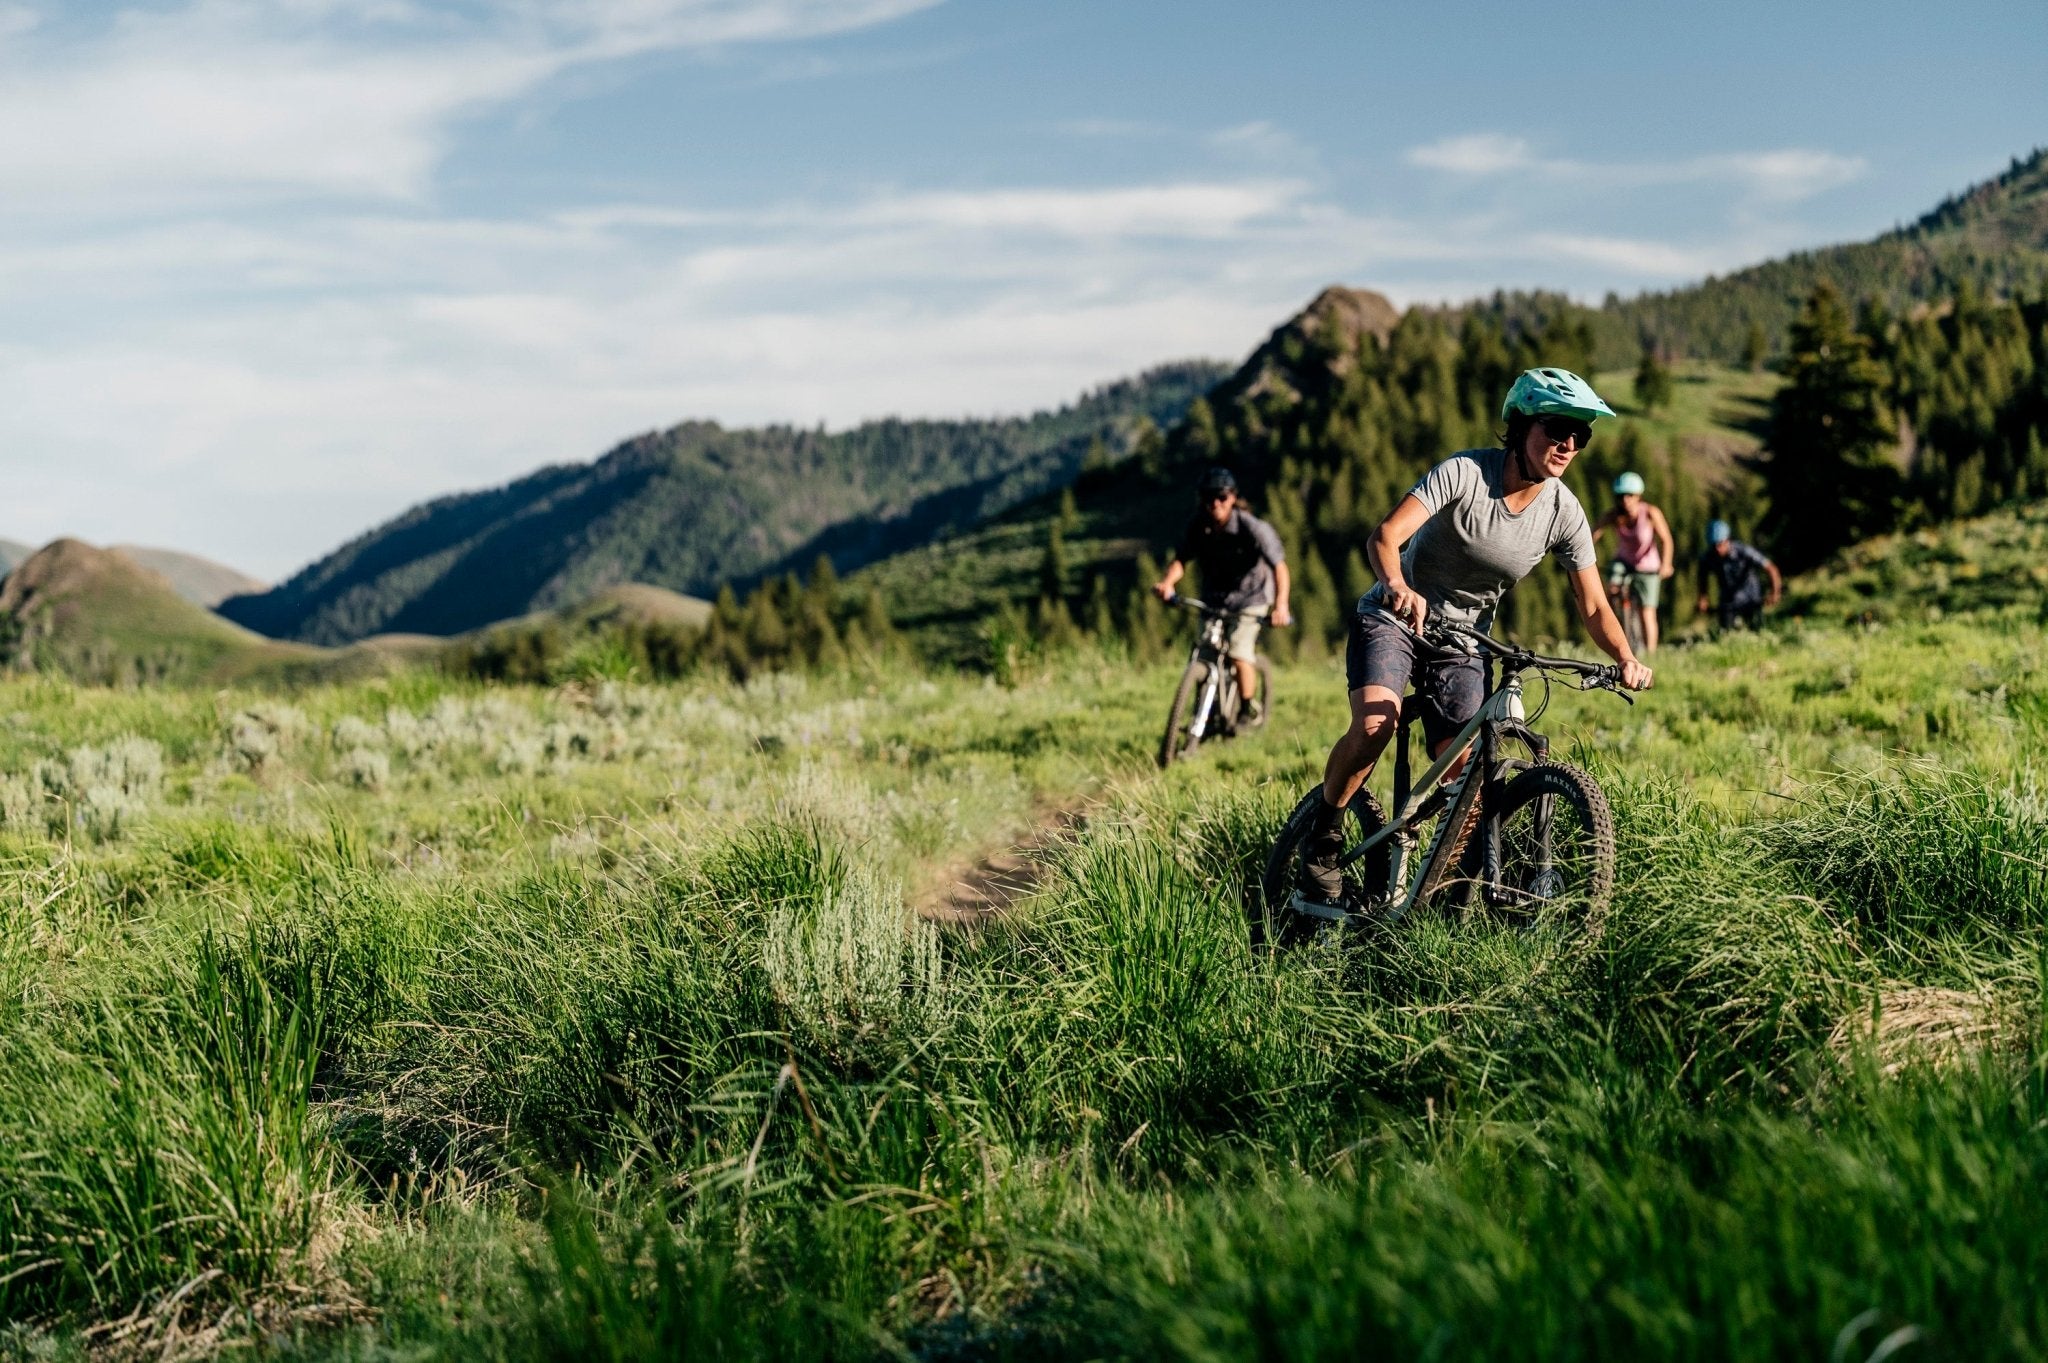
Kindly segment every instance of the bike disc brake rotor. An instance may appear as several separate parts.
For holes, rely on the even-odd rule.
[[[1570,802],[1547,796],[1518,808],[1500,825],[1500,884],[1487,896],[1498,908],[1533,917],[1554,907],[1573,908],[1586,898],[1594,852],[1590,830],[1583,828]]]

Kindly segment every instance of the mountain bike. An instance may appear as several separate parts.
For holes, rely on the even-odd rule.
[[[1643,654],[1646,642],[1639,612],[1642,602],[1632,573],[1622,573],[1618,579],[1611,579],[1611,604],[1620,622],[1631,653],[1639,657]]]
[[[1541,919],[1573,920],[1589,940],[1599,936],[1615,878],[1612,810],[1588,772],[1550,757],[1548,740],[1530,726],[1546,707],[1552,678],[1565,678],[1582,690],[1611,690],[1632,704],[1617,666],[1540,655],[1463,626],[1444,623],[1424,630],[1421,640],[1435,651],[1476,652],[1495,663],[1497,676],[1480,708],[1418,780],[1410,781],[1409,738],[1417,707],[1404,702],[1396,734],[1392,819],[1363,785],[1346,807],[1358,834],[1341,856],[1346,890],[1334,904],[1303,897],[1296,887],[1297,863],[1322,798],[1320,785],[1310,789],[1288,817],[1267,859],[1257,894],[1246,897],[1253,945],[1295,946],[1334,926],[1392,923],[1431,900],[1468,908],[1475,892],[1487,908],[1530,925]],[[1535,674],[1545,682],[1544,699],[1533,718],[1525,712],[1524,674]],[[1457,775],[1444,779],[1462,756],[1471,756]]]
[[[1174,695],[1157,760],[1162,769],[1193,752],[1208,737],[1262,726],[1271,715],[1271,667],[1262,654],[1254,662],[1259,681],[1259,708],[1255,716],[1241,723],[1244,697],[1240,696],[1235,670],[1226,653],[1230,630],[1249,613],[1224,611],[1175,593],[1166,599],[1166,604],[1198,612],[1203,622],[1190,650],[1189,660]]]

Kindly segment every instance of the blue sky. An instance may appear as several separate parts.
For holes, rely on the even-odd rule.
[[[1376,286],[1402,302],[1464,297],[1500,286],[1560,287],[1587,299],[1680,283],[1799,247],[1874,235],[2048,140],[2048,5],[1800,5],[1252,4],[956,0],[160,0],[146,5],[0,3],[0,438],[11,497],[0,534],[168,544],[277,577],[423,497],[492,483],[688,417],[842,426],[869,416],[1023,412],[1169,357],[1241,355],[1325,283]]]

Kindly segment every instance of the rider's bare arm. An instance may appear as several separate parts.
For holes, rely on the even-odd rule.
[[[1161,579],[1152,586],[1153,593],[1162,600],[1170,598],[1177,584],[1184,575],[1185,569],[1183,563],[1176,558],[1169,562]]]
[[[1619,622],[1608,603],[1604,586],[1597,567],[1588,567],[1571,572],[1571,584],[1578,610],[1589,634],[1600,648],[1622,665],[1622,683],[1633,690],[1647,689],[1652,683],[1652,671],[1635,658]]]
[[[1400,561],[1400,551],[1428,520],[1430,512],[1412,492],[1405,497],[1374,531],[1367,545],[1368,564],[1386,589],[1392,613],[1407,620],[1412,628],[1419,631],[1425,623],[1427,608],[1426,600],[1406,583]]]
[[[1773,561],[1766,557],[1763,565],[1769,576],[1770,584],[1766,605],[1775,606],[1781,597],[1783,584],[1781,573]]]
[[[1285,561],[1273,564],[1276,597],[1269,621],[1276,627],[1283,627],[1291,623],[1290,598],[1291,574]]]
[[[1676,562],[1674,541],[1666,518],[1659,507],[1652,505],[1648,508],[1651,517],[1653,530],[1658,540],[1660,553],[1660,577],[1668,579],[1676,575]]]

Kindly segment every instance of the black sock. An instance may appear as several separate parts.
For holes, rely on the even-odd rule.
[[[1319,837],[1341,836],[1343,816],[1343,807],[1330,805],[1326,793],[1319,798],[1311,830],[1311,837]]]

